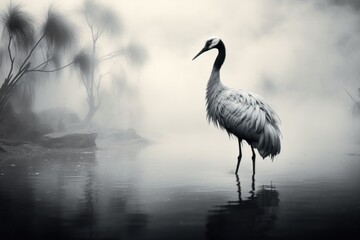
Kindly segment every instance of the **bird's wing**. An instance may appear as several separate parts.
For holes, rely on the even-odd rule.
[[[219,104],[218,104],[220,115],[220,123],[230,132],[245,139],[251,139],[256,140],[261,132],[262,132],[267,122],[271,123],[274,122],[277,126],[279,120],[274,110],[259,97],[254,94],[245,91],[229,89],[223,92],[219,97]]]

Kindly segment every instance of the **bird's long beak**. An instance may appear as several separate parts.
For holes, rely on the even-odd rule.
[[[196,59],[197,57],[208,50],[205,46],[192,60]]]

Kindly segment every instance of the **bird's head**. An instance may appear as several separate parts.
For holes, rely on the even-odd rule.
[[[212,37],[205,42],[205,46],[203,48],[192,60],[193,60],[199,56],[203,53],[214,48],[218,48],[217,47],[221,41],[222,40],[218,37]]]

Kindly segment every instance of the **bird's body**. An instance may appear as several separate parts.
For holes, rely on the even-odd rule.
[[[223,42],[218,38],[212,38],[206,42],[205,46],[195,58],[204,52],[213,48],[217,48],[219,52],[214,64],[207,86],[206,93],[207,117],[209,121],[222,129],[226,130],[229,135],[233,135],[237,137],[239,142],[239,153],[238,162],[236,170],[237,174],[240,161],[242,156],[241,151],[241,141],[244,140],[251,146],[253,154],[253,172],[255,175],[255,155],[254,148],[258,149],[259,154],[264,158],[268,156],[272,158],[276,155],[280,153],[281,146],[280,139],[281,134],[279,126],[280,122],[279,118],[273,108],[258,96],[252,93],[242,90],[237,90],[229,88],[222,84],[220,77],[220,69],[225,59],[226,54]]]
[[[260,155],[264,158],[268,156],[272,157],[276,155],[280,152],[280,140],[279,119],[274,110],[258,96],[252,93],[242,90],[237,90],[226,87],[222,84],[218,75],[220,73],[216,71],[212,73],[208,83],[206,95],[207,107],[207,118],[217,126],[225,130],[239,139],[244,140],[251,146],[258,149]]]

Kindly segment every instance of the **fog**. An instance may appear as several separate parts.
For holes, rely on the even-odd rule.
[[[101,63],[97,76],[103,75],[100,91],[101,104],[90,125],[86,120],[89,107],[87,91],[80,72],[71,66],[56,73],[29,74],[24,81],[28,95],[15,95],[14,108],[30,109],[48,121],[29,130],[35,115],[31,112],[17,122],[12,111],[5,112],[9,118],[4,120],[0,117],[0,216],[0,225],[5,226],[3,236],[13,239],[84,239],[178,239],[211,239],[256,238],[263,239],[350,238],[359,234],[357,223],[360,215],[359,182],[360,107],[356,110],[354,101],[360,102],[360,1],[354,0],[200,0],[196,1],[142,0],[97,0],[112,13],[99,18],[107,19],[120,18],[99,41],[96,58],[115,50],[124,54]],[[237,140],[206,121],[205,90],[217,52],[213,49],[192,61],[209,37],[215,35],[222,39],[226,47],[226,59],[221,70],[221,81],[228,87],[247,90],[262,96],[277,112],[281,120],[281,153],[272,160],[268,157],[263,161],[257,153],[256,176],[252,174],[251,148],[244,142],[239,173],[234,176],[238,150]],[[61,65],[69,62],[73,54],[85,47],[91,47],[91,32],[81,14],[82,1],[64,0],[7,1],[0,3],[0,12],[4,13],[10,3],[18,3],[34,17],[37,26],[41,25],[49,7],[64,15],[76,30],[77,43],[61,57]],[[68,119],[78,119],[68,130],[92,140],[90,147],[81,145],[82,140],[65,138],[61,145],[47,145],[47,136],[62,134],[65,109],[69,110]],[[0,49],[0,83],[7,77],[6,47],[4,43]],[[2,139],[4,134],[26,131],[33,133],[34,142],[14,138]],[[127,138],[128,133],[133,134],[131,139]]]
[[[129,27],[138,38],[143,39],[151,59],[141,72],[140,96],[144,111],[142,131],[157,139],[183,136],[184,141],[190,138],[210,138],[214,142],[214,147],[237,154],[236,141],[227,141],[227,135],[205,122],[205,88],[217,51],[208,52],[192,62],[192,58],[203,46],[204,42],[209,36],[216,35],[222,37],[227,49],[227,57],[221,72],[222,82],[229,87],[246,89],[260,94],[277,110],[282,121],[283,145],[283,152],[280,158],[286,159],[290,156],[307,154],[330,154],[344,147],[342,143],[354,142],[354,138],[359,132],[359,119],[354,119],[352,115],[353,101],[346,95],[345,88],[355,95],[355,90],[359,85],[359,76],[360,50],[358,46],[360,34],[360,22],[358,9],[349,2],[341,5],[331,1],[228,1],[177,1],[152,1],[151,4],[141,1],[123,2],[120,8],[128,21]]]
[[[110,6],[120,17],[123,30],[119,37],[102,41],[100,51],[105,53],[123,42],[137,41],[147,51],[147,60],[142,67],[131,66],[124,58],[104,65],[100,71],[109,72],[102,83],[103,102],[93,120],[99,124],[119,128],[134,128],[141,134],[157,141],[209,137],[226,149],[236,152],[236,142],[228,139],[227,135],[207,123],[205,117],[205,88],[216,53],[214,49],[194,61],[190,61],[202,47],[208,37],[214,35],[221,37],[227,49],[227,56],[221,72],[222,81],[228,87],[245,89],[261,95],[277,110],[282,121],[283,149],[286,158],[286,152],[321,151],[334,150],[343,140],[358,138],[359,120],[352,115],[353,102],[346,93],[345,89],[354,95],[360,81],[360,49],[358,44],[360,40],[360,19],[358,4],[354,1],[283,1],[279,0],[263,1],[198,1],[134,0],[118,1],[100,1],[106,6]],[[34,110],[39,111],[46,108],[63,107],[71,109],[82,117],[87,112],[86,94],[77,74],[71,70],[65,70],[60,74],[52,74],[37,84]],[[65,12],[75,23],[79,33],[80,44],[86,44],[89,33],[79,15],[80,2],[68,1],[48,1],[47,3],[61,12]],[[42,1],[17,1],[40,20],[47,8]],[[1,9],[5,9],[7,4],[2,4]],[[314,143],[323,149],[314,148]]]

